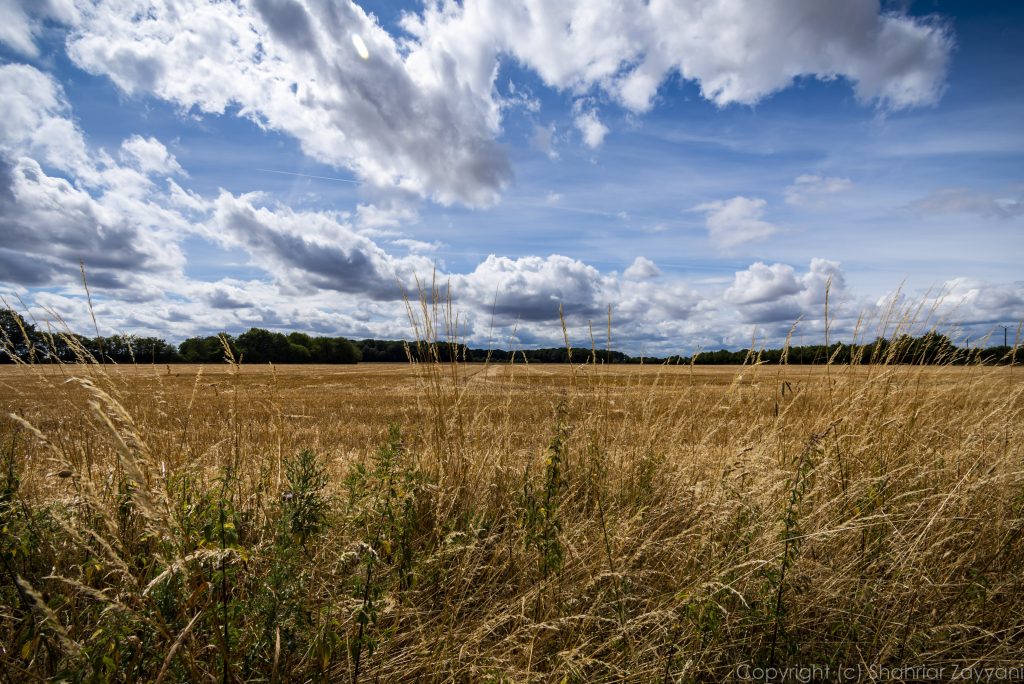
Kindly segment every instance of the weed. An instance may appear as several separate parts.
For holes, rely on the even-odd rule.
[[[569,432],[561,416],[563,410],[560,405],[554,434],[548,448],[544,463],[542,488],[538,492],[533,489],[528,468],[525,472],[521,505],[521,523],[525,531],[525,541],[527,548],[533,549],[537,555],[537,565],[540,575],[544,579],[561,570],[564,562],[564,549],[559,539],[561,524],[559,517],[560,494],[565,484],[562,472],[562,466],[566,451]]]
[[[310,450],[303,450],[297,457],[285,461],[285,473],[289,488],[281,494],[283,512],[282,517],[284,525],[294,541],[304,548],[308,538],[321,532],[326,524],[328,504],[324,492],[327,482],[327,472]]]

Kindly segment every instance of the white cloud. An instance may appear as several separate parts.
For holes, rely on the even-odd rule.
[[[793,267],[786,264],[779,263],[767,265],[762,262],[755,262],[747,270],[736,273],[733,284],[724,294],[725,300],[740,304],[755,304],[773,300],[799,292],[801,288],[797,281]]]
[[[986,218],[1008,219],[1024,215],[1024,193],[1019,193],[1014,197],[996,197],[992,195],[973,191],[967,188],[946,188],[934,191],[927,196],[913,203],[912,207],[921,214],[930,215],[953,214],[972,214]]]
[[[169,205],[179,210],[195,214],[203,214],[209,211],[212,207],[211,203],[197,193],[183,188],[171,179],[167,179],[167,185],[168,191],[167,201]]]
[[[0,176],[2,232],[14,238],[0,249],[0,280],[13,284],[63,286],[64,290],[23,292],[34,305],[54,307],[79,329],[86,330],[90,320],[71,278],[58,272],[74,272],[73,257],[84,253],[92,287],[103,295],[96,307],[104,332],[119,330],[175,337],[257,326],[363,337],[406,337],[409,333],[399,288],[413,289],[413,273],[428,280],[435,263],[419,253],[432,251],[438,245],[405,238],[390,242],[410,253],[399,258],[354,230],[340,213],[297,211],[252,195],[222,194],[211,202],[170,182],[166,193],[151,185],[149,203],[102,188],[97,199],[63,179],[48,177],[32,159],[22,159]],[[502,344],[560,344],[559,308],[563,305],[574,343],[588,345],[591,322],[602,331],[608,304],[612,304],[613,347],[651,354],[690,353],[695,347],[742,346],[750,342],[750,325],[763,343],[779,344],[792,322],[803,316],[802,330],[814,339],[821,334],[826,282],[830,280],[833,339],[850,339],[856,315],[839,263],[815,258],[802,272],[789,265],[757,263],[735,274],[728,288],[695,291],[685,279],[664,276],[651,260],[638,256],[619,278],[578,260],[559,255],[510,258],[491,255],[466,274],[437,272],[440,283],[449,283],[468,338],[481,346],[491,336]],[[994,284],[955,278],[942,288],[941,310],[953,321],[982,327],[1024,316],[1024,283]],[[180,242],[186,234],[203,236],[228,249],[245,251],[251,263],[271,276],[263,280],[226,278],[204,283],[184,276]],[[183,216],[153,202],[176,197],[199,222],[190,225]],[[42,233],[27,230],[26,226],[44,225]],[[168,221],[175,229],[161,231]]]
[[[700,312],[701,306],[709,303],[706,299],[691,288],[688,283],[678,280],[664,280],[654,281],[648,279],[640,281],[625,280],[614,285],[613,322],[617,322],[620,332],[637,340],[662,337],[668,339],[674,337],[677,346],[687,331],[701,330],[701,334],[707,334],[715,317],[714,307],[709,308],[713,315],[709,317]]]
[[[354,217],[362,232],[349,225],[350,213],[294,210],[256,194],[235,195],[224,191],[210,200],[168,178],[159,185],[148,176],[171,173],[183,181],[189,177],[158,139],[130,136],[120,147],[120,163],[108,155],[90,153],[55,85],[40,73],[28,69],[29,95],[16,103],[21,114],[0,123],[0,140],[4,141],[0,178],[0,226],[6,239],[0,251],[0,281],[30,296],[36,306],[57,307],[77,329],[85,329],[88,314],[77,297],[77,260],[84,260],[105,332],[120,330],[179,337],[227,328],[235,331],[253,325],[284,329],[303,329],[338,334],[396,337],[406,335],[400,292],[415,289],[415,276],[448,279],[467,322],[480,321],[493,307],[499,322],[523,321],[522,335],[556,344],[558,306],[562,305],[570,322],[603,315],[608,302],[622,303],[617,317],[635,336],[652,324],[671,336],[665,320],[690,314],[699,298],[681,283],[620,282],[583,262],[563,256],[489,257],[467,274],[443,273],[427,255],[441,245],[405,237],[390,242],[408,254],[396,257],[367,236],[378,226],[393,225],[416,216],[399,206],[359,205]],[[28,125],[42,118],[66,123],[85,160],[98,158],[96,165],[80,164],[82,173],[95,181],[83,186],[71,168],[71,180],[50,176],[32,157],[9,155],[33,151]],[[241,267],[258,269],[269,276],[263,280],[219,279],[211,283],[187,277],[184,238],[204,239],[223,249],[245,254]],[[630,275],[651,277],[659,271],[642,257],[631,266]],[[23,292],[24,286],[58,288],[54,291]]]
[[[515,108],[520,108],[528,112],[535,114],[539,112],[541,108],[540,100],[532,94],[532,90],[527,86],[523,85],[518,86],[510,78],[507,82],[508,94],[501,99],[501,106],[508,109]]]
[[[999,340],[992,339],[989,344],[1002,344],[1002,325],[1010,326],[1010,337],[1014,335],[1014,329],[1024,318],[1024,281],[1005,283],[992,283],[974,278],[957,277],[943,282],[941,286],[930,290],[924,298],[924,306],[920,308],[927,312],[928,319],[926,323],[939,324],[945,327],[956,326],[973,329],[975,336],[998,329]]]
[[[520,318],[527,321],[557,321],[559,306],[563,306],[566,316],[589,316],[601,311],[606,302],[602,294],[605,281],[598,270],[580,261],[562,255],[520,257],[515,259],[490,255],[469,274],[453,276],[452,285],[457,297],[464,297],[481,309],[509,319]]]
[[[351,169],[370,186],[398,189],[443,203],[492,204],[510,178],[509,164],[494,139],[499,130],[498,104],[467,89],[461,70],[449,63],[433,63],[408,54],[358,6],[326,0],[262,0],[249,4],[187,0],[182,3],[102,0],[83,9],[83,20],[68,38],[68,53],[79,66],[93,73],[108,75],[126,93],[151,93],[191,110],[222,114],[232,105],[257,124],[293,135],[312,159]],[[351,34],[358,33],[368,49],[368,59],[363,59],[352,46]]]
[[[264,126],[293,134],[313,157],[356,170],[372,186],[388,189],[351,213],[297,210],[253,194],[201,195],[187,187],[188,176],[165,146],[156,138],[130,137],[110,155],[88,147],[59,85],[37,69],[22,65],[0,65],[0,230],[0,281],[19,291],[41,285],[58,290],[29,293],[36,303],[68,308],[84,322],[88,314],[75,296],[78,258],[84,259],[99,301],[101,321],[125,329],[175,336],[252,325],[384,337],[408,335],[399,290],[434,272],[437,242],[393,233],[390,242],[374,236],[417,220],[410,196],[480,205],[494,201],[508,179],[504,156],[494,141],[501,133],[502,112],[514,98],[500,98],[492,89],[498,54],[514,54],[551,84],[571,90],[581,117],[592,115],[599,132],[584,141],[597,147],[609,130],[599,120],[594,88],[642,112],[665,76],[682,68],[655,62],[671,45],[633,54],[632,38],[653,30],[644,14],[683,12],[656,0],[644,5],[465,2],[425,9],[423,31],[402,42],[392,39],[357,9],[316,0],[261,0],[252,4],[184,2],[178,15],[170,3],[99,2],[84,9],[85,23],[71,35],[72,52],[81,63],[114,79],[126,92],[151,93],[196,111],[237,111]],[[669,353],[695,342],[736,338],[752,323],[773,330],[802,316],[820,316],[828,278],[836,295],[847,295],[839,263],[814,258],[805,269],[760,262],[736,273],[728,286],[664,275],[651,260],[638,256],[619,276],[565,255],[528,255],[511,258],[493,255],[456,273],[438,266],[478,340],[493,307],[500,325],[521,321],[522,338],[558,344],[557,312],[560,303],[578,331],[589,320],[602,320],[611,303],[617,340],[634,348],[651,343]],[[739,196],[701,205],[713,243],[726,249],[775,234],[764,199]],[[975,322],[1023,315],[1024,285],[958,280],[946,284]],[[747,64],[737,52],[737,63],[698,80],[717,104],[753,101],[790,82],[761,76],[773,65]],[[197,235],[229,251],[246,275],[203,282],[186,275],[184,239]],[[963,192],[944,195],[923,210],[1019,215],[1020,201]],[[806,175],[791,185],[798,203],[848,190],[849,179]],[[894,22],[910,26],[910,43],[925,23],[872,13],[875,28]],[[732,10],[726,1],[703,3],[709,27]],[[806,37],[808,6],[793,4],[794,35]],[[350,25],[358,29],[369,52],[365,60],[352,49]],[[904,106],[878,84],[867,88],[887,106]],[[925,80],[899,95],[924,103]],[[768,2],[747,8],[753,16],[782,11]],[[722,56],[692,56],[697,73]],[[503,24],[509,17],[530,27],[520,36]],[[556,39],[573,33],[572,56]],[[619,21],[628,39],[604,26]]]
[[[804,291],[803,298],[806,305],[815,307],[824,306],[827,288],[833,305],[837,303],[836,297],[841,295],[846,289],[846,280],[840,262],[816,257],[811,259],[808,272],[801,277],[801,281]]]
[[[589,148],[594,149],[600,147],[603,142],[605,137],[609,132],[609,128],[602,123],[598,117],[596,110],[591,109],[577,114],[574,118],[574,124],[581,133],[584,142]]]
[[[849,178],[839,177],[827,177],[810,174],[804,174],[795,178],[794,182],[785,189],[785,201],[792,206],[824,206],[824,197],[848,191],[853,187],[853,182]]]
[[[823,317],[826,288],[829,292],[831,309],[830,316],[835,316],[838,311],[847,311],[844,304],[837,303],[846,289],[845,277],[838,262],[815,258],[810,263],[807,272],[798,276],[794,268],[788,264],[756,262],[745,270],[736,272],[732,284],[723,294],[723,300],[736,306],[742,320],[749,323],[791,325],[803,316]]]
[[[45,287],[78,280],[79,259],[85,263],[92,286],[101,292],[118,292],[121,298],[139,300],[159,295],[160,288],[148,278],[157,274],[164,278],[182,271],[185,259],[179,244],[180,237],[191,230],[191,223],[175,210],[173,198],[158,191],[140,170],[140,160],[133,153],[149,152],[144,159],[163,149],[163,166],[170,168],[177,164],[158,141],[132,138],[125,142],[124,153],[136,168],[120,165],[107,154],[91,152],[73,119],[62,89],[51,77],[27,65],[12,64],[0,66],[0,88],[6,95],[0,102],[0,226],[5,239],[0,247],[0,281]],[[54,175],[54,169],[68,177]]]
[[[686,336],[695,334],[706,335],[723,307],[709,304],[706,298],[679,279],[651,279],[661,273],[654,264],[642,258],[634,262],[634,275],[643,279],[618,278],[615,274],[604,274],[586,263],[560,255],[522,257],[515,259],[491,255],[467,275],[451,275],[452,291],[458,305],[469,310],[469,319],[479,322],[477,333],[489,331],[491,323],[508,335],[515,328],[520,343],[548,345],[561,344],[561,329],[558,317],[560,305],[574,343],[589,346],[593,326],[602,338],[609,305],[613,324],[613,345],[625,345],[633,349],[671,349],[676,352]]]
[[[406,225],[414,223],[419,219],[418,214],[414,209],[397,202],[386,206],[371,204],[358,204],[356,211],[356,222],[361,231],[370,233],[379,232],[379,229],[394,228],[404,224]]]
[[[136,276],[143,273],[171,273],[183,268],[184,257],[172,234],[181,224],[179,218],[154,204],[108,191],[97,199],[63,179],[47,175],[35,160],[23,156],[14,163],[0,157],[0,231],[5,236],[0,251],[0,281],[42,286],[75,281],[80,259],[85,263],[92,286],[105,290],[128,290],[137,286]]]
[[[42,21],[49,20],[66,24],[74,23],[78,15],[73,0],[0,0],[0,43],[4,43],[17,52],[29,57],[37,57],[39,52],[35,42],[42,29]]]
[[[390,241],[389,243],[405,249],[412,253],[435,252],[446,245],[439,242],[429,242],[406,238],[403,238]]]
[[[949,29],[935,21],[879,11],[877,0],[768,0],[756,3],[726,0],[678,3],[667,0],[576,0],[554,3],[537,0],[484,0],[430,3],[420,12],[403,15],[404,36],[395,39],[357,5],[329,0],[253,0],[248,4],[201,0],[100,0],[83,6],[67,42],[72,60],[92,73],[108,75],[126,93],[151,93],[187,109],[219,114],[230,111],[296,137],[309,157],[351,170],[372,187],[396,189],[440,202],[481,206],[493,204],[512,178],[508,159],[497,142],[506,108],[526,106],[513,87],[505,98],[494,87],[500,58],[507,54],[537,73],[545,84],[591,101],[587,93],[599,89],[635,113],[650,109],[660,84],[675,73],[698,84],[703,95],[721,107],[732,103],[753,104],[804,76],[849,79],[860,99],[895,109],[935,102],[942,90],[953,41]],[[599,147],[609,131],[593,107],[575,112],[575,124],[589,148]],[[4,0],[18,17],[26,16],[22,4]],[[366,58],[352,45],[355,34],[361,36]],[[540,149],[551,156],[554,148],[539,138]]]
[[[706,213],[706,224],[711,242],[718,248],[727,250],[748,242],[763,240],[777,232],[778,227],[762,219],[767,202],[763,199],[737,196],[728,200],[703,203],[693,208]]]
[[[623,271],[623,277],[629,280],[644,280],[660,276],[662,273],[653,261],[642,256],[637,256],[631,264]]]
[[[860,99],[898,108],[934,102],[942,91],[952,40],[949,30],[935,21],[879,12],[878,0],[768,0],[754,4],[737,0],[705,0],[683,3],[666,0],[605,0],[550,3],[539,0],[479,0],[475,2],[430,4],[421,16],[407,16],[406,25],[427,51],[467,65],[476,78],[467,80],[480,92],[486,87],[494,54],[505,51],[536,71],[549,86],[581,93],[598,86],[634,112],[649,110],[659,85],[674,72],[698,83],[704,96],[721,106],[733,103],[751,104],[790,85],[796,77],[848,78]]]
[[[123,142],[121,146],[121,155],[123,160],[137,168],[145,174],[174,175],[183,174],[183,170],[175,158],[160,141],[154,138],[144,138],[136,134]]]
[[[363,295],[378,300],[400,300],[403,288],[411,288],[413,274],[431,272],[432,262],[420,256],[393,257],[370,239],[357,233],[334,214],[326,212],[295,211],[284,205],[260,206],[260,195],[252,194],[238,196],[222,191],[214,204],[214,211],[206,230],[207,236],[225,246],[243,248],[256,263],[282,286],[298,294],[324,290]]]
[[[96,181],[95,172],[82,135],[70,116],[70,109],[61,86],[48,75],[31,66],[20,64],[0,65],[0,91],[4,94],[0,101],[0,151],[9,156],[32,155],[53,168],[75,174],[81,178]]]

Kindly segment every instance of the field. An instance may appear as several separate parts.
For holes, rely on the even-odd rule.
[[[1024,668],[1024,388],[1019,367],[829,366],[750,365],[741,367],[463,365],[442,363],[275,367],[225,364],[220,366],[0,366],[0,507],[3,561],[0,660],[11,682],[50,678],[89,681],[707,681],[773,678],[766,668],[825,667],[866,677],[896,667],[969,668]]]

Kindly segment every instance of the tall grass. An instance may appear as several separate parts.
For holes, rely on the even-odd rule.
[[[60,679],[71,681],[714,681],[737,676],[739,666],[981,667],[1017,664],[1024,649],[1024,401],[1018,367],[896,365],[888,358],[824,369],[761,364],[754,353],[742,368],[658,367],[471,365],[440,360],[369,369],[252,369],[228,359],[223,370],[101,365],[84,353],[76,366],[25,365],[0,372],[4,395],[0,434],[0,661],[9,681]],[[457,321],[433,287],[409,307],[424,350],[459,341]]]

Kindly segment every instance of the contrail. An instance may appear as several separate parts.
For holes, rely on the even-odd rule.
[[[350,183],[355,184],[360,184],[360,181],[355,180],[306,174],[293,172],[258,168],[254,170],[265,172],[302,177]]]

